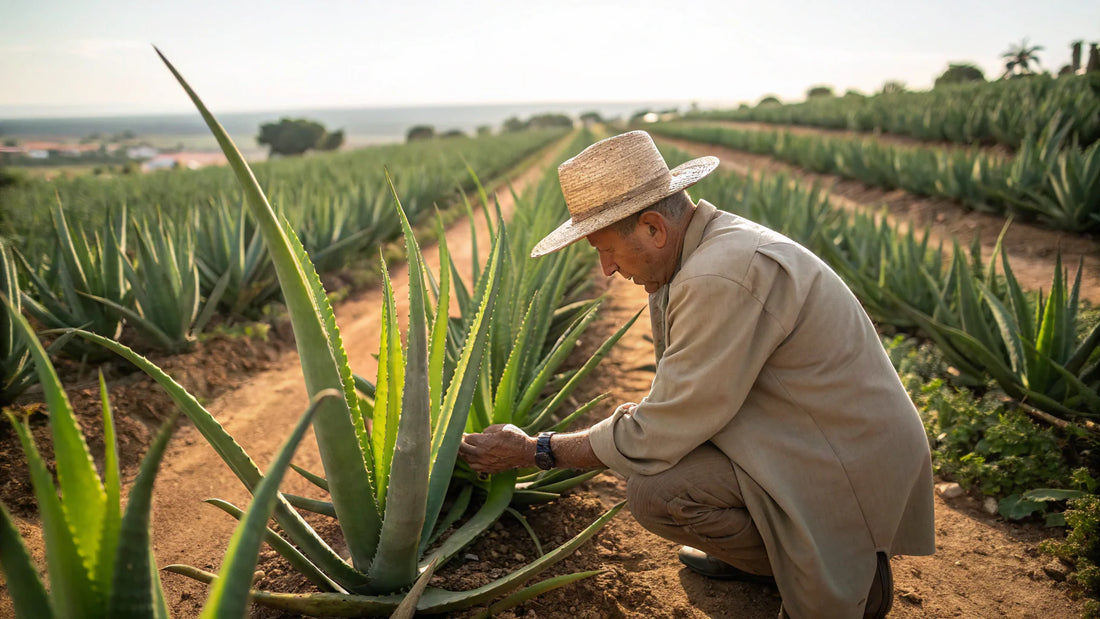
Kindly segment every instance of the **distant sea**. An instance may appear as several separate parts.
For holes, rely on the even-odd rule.
[[[524,120],[536,114],[561,113],[576,118],[582,113],[594,111],[606,119],[627,118],[641,110],[687,109],[689,102],[601,102],[545,103],[367,108],[278,110],[262,112],[214,113],[239,145],[252,144],[261,124],[278,121],[281,117],[306,118],[321,122],[331,131],[343,129],[349,146],[403,141],[409,128],[416,125],[430,125],[439,133],[457,129],[472,135],[480,126],[488,126],[496,133],[507,118],[516,117]],[[199,137],[211,135],[197,112],[188,114],[53,118],[0,118],[0,139],[37,140],[77,139],[98,133],[105,136],[130,131],[140,137],[149,136]],[[210,146],[216,148],[211,137]]]

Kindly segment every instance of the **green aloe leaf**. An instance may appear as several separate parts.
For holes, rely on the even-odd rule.
[[[250,491],[261,481],[262,475],[254,462],[233,438],[221,425],[195,398],[152,362],[122,344],[86,331],[75,330],[76,334],[120,355],[155,380],[168,394],[187,416],[219,456]],[[332,550],[284,499],[276,509],[276,519],[294,543],[298,544],[309,557],[343,586],[349,590],[362,585],[367,577],[350,566]]]
[[[268,526],[264,539],[275,550],[296,570],[322,591],[347,592],[340,585],[332,580],[314,564],[301,552]],[[214,506],[233,517],[239,520],[243,518],[245,511],[228,502],[220,499],[207,499],[203,501]],[[175,565],[165,566],[166,571],[176,572]]]
[[[409,277],[409,309],[403,392],[399,412],[396,440],[387,487],[400,488],[399,492],[387,495],[381,537],[370,573],[372,588],[380,592],[390,592],[413,583],[417,576],[417,551],[425,521],[431,465],[431,424],[426,305],[424,264],[422,254],[391,181],[391,187],[405,238]]]
[[[204,619],[234,619],[245,616],[249,601],[249,593],[252,577],[266,529],[266,523],[270,517],[276,503],[278,490],[294,452],[307,431],[314,415],[322,402],[330,398],[342,398],[343,392],[339,390],[326,390],[317,394],[275,457],[264,478],[255,491],[252,503],[231,537],[220,574],[211,591],[200,616]]]
[[[477,310],[472,321],[438,416],[431,446],[432,461],[426,517],[421,537],[425,539],[434,528],[451,480],[463,431],[467,425],[468,415],[480,376],[478,369],[481,365],[488,338],[503,265],[504,253],[503,235],[498,235],[491,249],[485,279],[486,285],[479,290]],[[441,269],[448,266],[441,264]]]
[[[499,613],[529,601],[542,594],[590,577],[605,573],[605,570],[593,570],[562,575],[544,580],[513,593],[501,600],[492,604],[484,611],[476,615],[471,619],[488,619]]]
[[[24,317],[15,313],[6,297],[0,296],[18,334],[24,341],[34,362],[49,410],[60,497],[26,427],[9,415],[22,443],[40,511],[47,545],[47,562],[54,599],[62,604],[55,610],[64,616],[80,617],[103,606],[103,593],[95,585],[95,576],[106,510],[106,493],[98,475],[66,394],[44,349]]]
[[[0,503],[0,567],[2,567],[7,591],[11,597],[15,616],[20,617],[40,617],[44,619],[52,619],[55,615],[46,590],[39,576],[38,571],[26,548],[7,508]]]
[[[125,618],[167,617],[168,612],[156,573],[156,567],[153,558],[150,519],[153,486],[159,466],[172,434],[177,416],[173,415],[161,428],[145,456],[130,492],[126,510],[121,522],[120,535],[110,593],[107,616]]]
[[[275,267],[293,327],[308,393],[312,397],[325,389],[336,389],[349,394],[351,387],[351,373],[345,362],[341,364],[342,346],[332,346],[338,339],[330,309],[322,310],[315,287],[311,287],[310,274],[315,285],[319,281],[311,264],[295,253],[284,227],[276,216],[249,167],[228,135],[184,79],[160,51],[155,50],[194,103],[219,143],[247,198],[247,204],[256,220]],[[380,519],[373,505],[374,490],[371,486],[365,457],[357,437],[352,407],[357,403],[352,394],[342,400],[326,399],[315,416],[314,427],[326,475],[354,566],[360,570],[367,570],[377,548],[380,531]]]

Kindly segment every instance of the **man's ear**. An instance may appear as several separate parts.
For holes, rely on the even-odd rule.
[[[653,211],[647,211],[639,217],[638,224],[652,240],[655,247],[659,249],[663,248],[669,240],[669,223],[661,214]]]

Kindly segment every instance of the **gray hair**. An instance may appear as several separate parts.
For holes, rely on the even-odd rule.
[[[685,190],[681,190],[649,206],[642,210],[608,226],[624,237],[629,236],[635,229],[641,216],[647,212],[656,212],[675,223],[679,221],[693,210],[694,204]]]

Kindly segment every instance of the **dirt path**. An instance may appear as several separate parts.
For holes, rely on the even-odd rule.
[[[957,238],[963,248],[968,247],[972,237],[977,234],[982,241],[983,254],[988,262],[1005,221],[1003,217],[967,210],[951,200],[916,197],[902,190],[885,191],[854,180],[843,180],[834,176],[811,173],[766,156],[752,154],[717,146],[658,136],[658,142],[670,145],[694,155],[716,155],[721,161],[721,167],[746,175],[758,176],[764,173],[785,172],[804,182],[821,184],[828,189],[831,204],[852,212],[872,212],[885,206],[891,220],[903,230],[913,225],[920,234],[926,225],[930,227],[934,243],[941,242],[950,250],[952,238]],[[1055,256],[1061,250],[1063,264],[1069,268],[1070,278],[1075,275],[1079,260],[1084,260],[1081,296],[1094,304],[1100,304],[1100,242],[1092,237],[1053,230],[1015,221],[1005,235],[1004,246],[1016,277],[1026,289],[1049,291],[1054,272]]]

